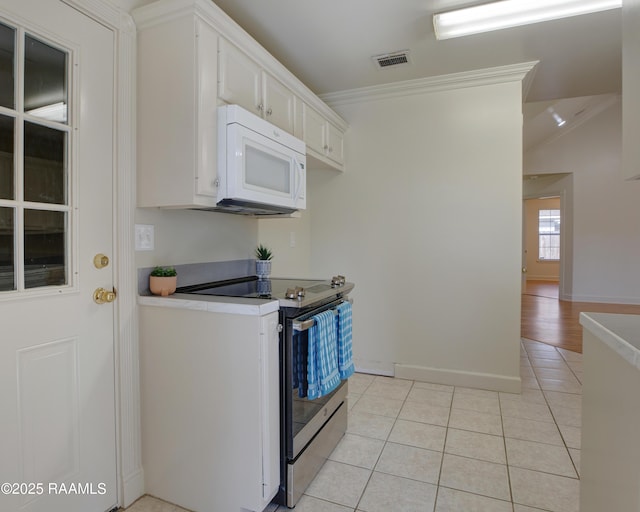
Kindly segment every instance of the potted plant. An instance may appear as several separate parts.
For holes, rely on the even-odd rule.
[[[175,292],[177,285],[177,273],[174,267],[166,267],[156,266],[150,274],[149,287],[151,292],[156,295],[167,296]]]
[[[256,264],[256,273],[260,280],[261,279],[268,278],[271,272],[271,260],[273,257],[272,251],[260,243],[255,250],[255,255],[257,259]]]

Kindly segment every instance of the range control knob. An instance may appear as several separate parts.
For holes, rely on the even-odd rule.
[[[305,297],[306,293],[303,287],[296,287],[294,288],[287,288],[286,292],[285,293],[285,297],[288,299],[296,299],[300,300]]]
[[[332,277],[331,281],[331,285],[332,287],[336,287],[343,286],[344,285],[346,281],[345,276],[339,275]]]

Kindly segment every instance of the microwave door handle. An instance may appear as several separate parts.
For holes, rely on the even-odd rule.
[[[300,194],[302,186],[303,180],[304,171],[301,166],[296,157],[294,155],[293,159],[297,170],[297,185],[294,199],[294,203],[297,204]]]

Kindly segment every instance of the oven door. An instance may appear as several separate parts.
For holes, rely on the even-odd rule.
[[[310,324],[309,319],[314,315],[329,309],[333,309],[346,299],[340,299],[308,312],[298,317],[285,320],[284,339],[283,347],[284,351],[283,377],[284,403],[283,417],[284,433],[283,444],[286,448],[286,459],[293,460],[298,456],[346,400],[347,387],[346,380],[342,381],[338,387],[330,393],[311,401],[299,391],[305,387],[301,381],[306,373],[307,348]]]

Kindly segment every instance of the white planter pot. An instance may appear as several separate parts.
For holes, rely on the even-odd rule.
[[[256,274],[260,279],[267,278],[271,273],[271,261],[267,260],[256,260]]]

